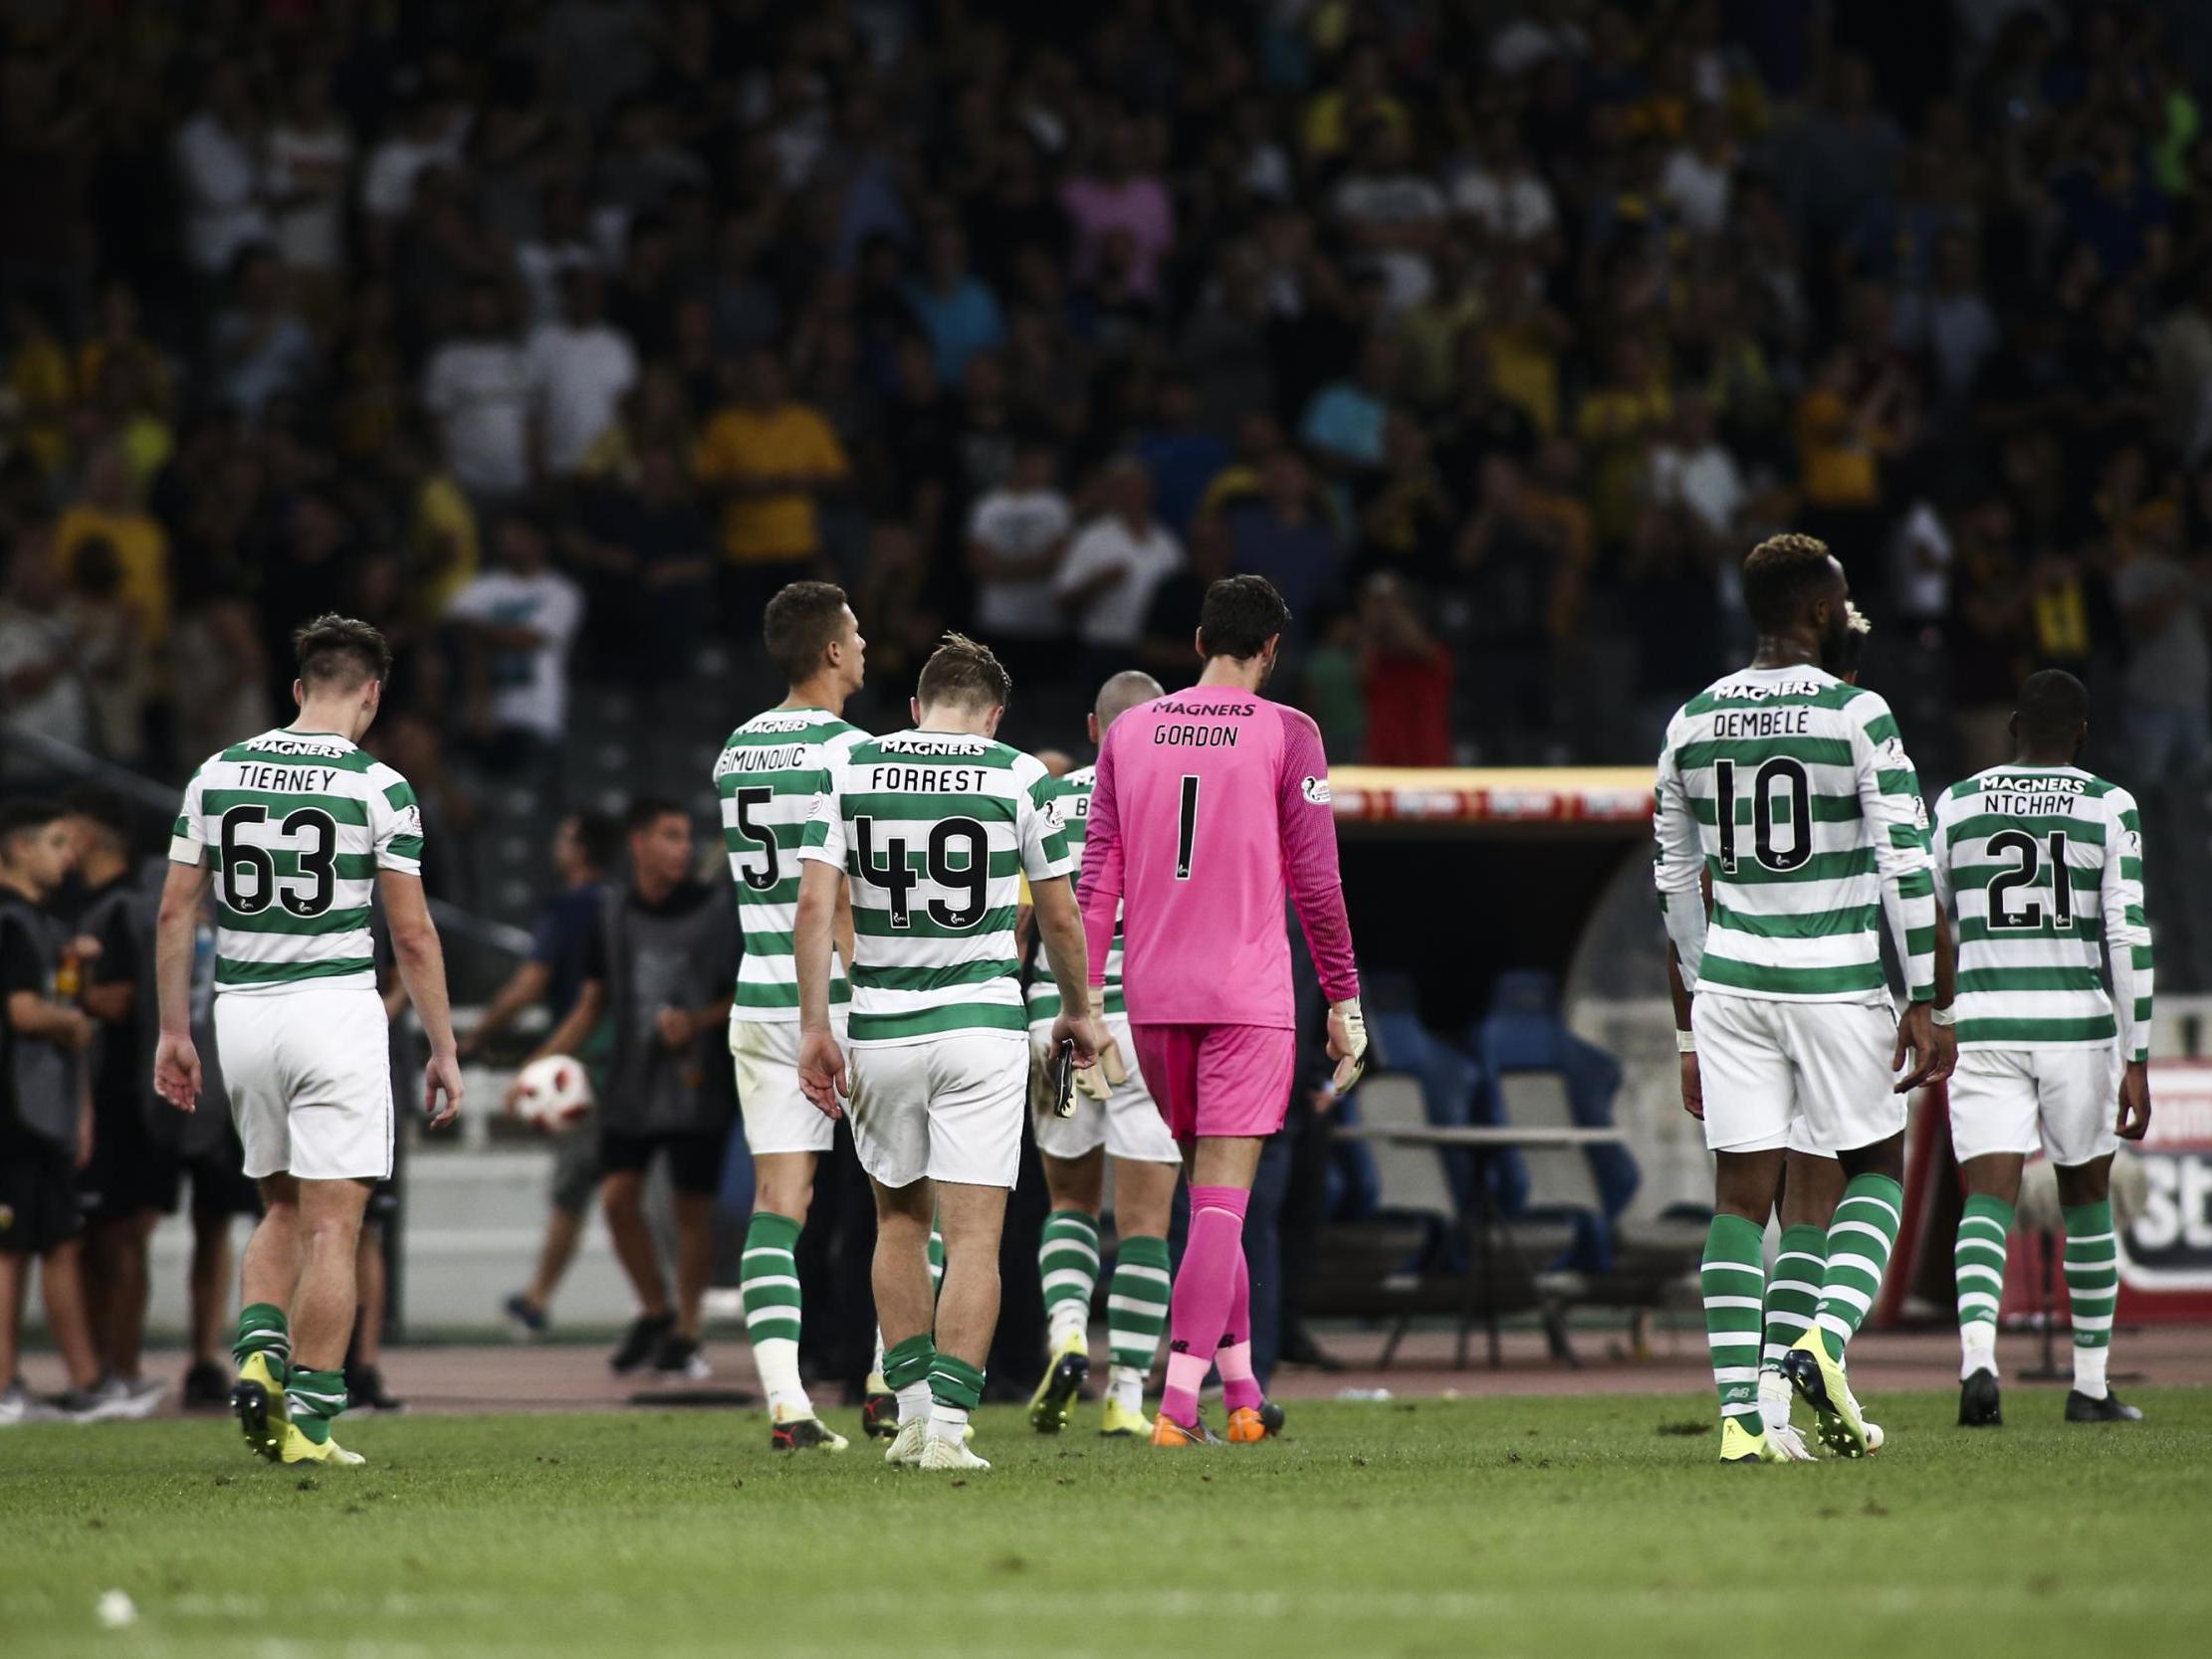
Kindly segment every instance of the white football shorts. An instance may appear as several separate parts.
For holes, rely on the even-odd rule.
[[[2029,1050],[1963,1049],[1948,1087],[1953,1146],[1960,1161],[1989,1153],[2045,1151],[2054,1164],[2076,1167],[2115,1151],[2118,1090],[2122,1064],[2116,1045]]]
[[[1791,1144],[1791,1120],[1802,1113],[1801,1149],[1835,1152],[1873,1144],[1903,1130],[1907,1101],[1892,1092],[1896,1020],[1888,1002],[1796,1002],[1700,991],[1692,1002],[1708,1148],[1718,1151],[1770,1150]]]
[[[1035,1140],[1041,1154],[1064,1159],[1082,1158],[1103,1145],[1110,1157],[1139,1161],[1181,1164],[1181,1152],[1141,1075],[1127,1016],[1109,1015],[1106,1021],[1126,1072],[1126,1079],[1104,1103],[1076,1090],[1073,1116],[1063,1119],[1052,1112],[1041,1083],[1050,1061],[1049,1024],[1031,1027],[1031,1042],[1039,1083],[1033,1120]]]
[[[800,1028],[796,1020],[773,1021],[738,1018],[734,1013],[730,1026],[730,1044],[747,1147],[755,1154],[830,1151],[834,1143],[834,1123],[805,1099],[797,1084],[797,1060]],[[847,1012],[840,1007],[831,1011],[831,1028],[841,1048],[846,1044]]]
[[[970,1031],[908,1044],[860,1046],[846,1050],[852,1095],[848,1105],[859,1159],[867,1173],[886,1188],[902,1188],[922,1179],[1012,1189],[1018,1172],[1022,1119],[1029,1078],[1029,1044],[1020,1032]]]
[[[216,995],[213,1022],[224,1083],[244,1149],[244,1173],[253,1179],[287,1171],[300,1179],[387,1179],[391,1173],[394,1126],[388,1026],[381,997],[372,986],[325,987],[310,983],[293,990]]]

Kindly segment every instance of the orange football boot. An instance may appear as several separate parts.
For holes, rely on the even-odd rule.
[[[1163,1410],[1155,1416],[1150,1443],[1155,1448],[1181,1448],[1217,1445],[1224,1443],[1205,1423],[1202,1417],[1195,1427],[1187,1428],[1171,1417]]]
[[[1228,1415],[1225,1439],[1232,1444],[1254,1444],[1279,1433],[1283,1423],[1281,1409],[1270,1402],[1258,1408],[1238,1408]]]

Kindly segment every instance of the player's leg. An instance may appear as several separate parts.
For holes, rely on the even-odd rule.
[[[922,1045],[907,1047],[847,1049],[851,1094],[848,1109],[856,1152],[874,1194],[877,1230],[870,1273],[882,1352],[876,1366],[897,1402],[897,1426],[884,1457],[896,1467],[919,1462],[927,1435],[932,1405],[930,1379],[936,1356],[932,1327],[936,1299],[929,1264],[930,1241],[935,1230],[936,1195],[929,1179],[930,1130],[927,1107],[928,1078]]]
[[[740,1020],[732,1025],[731,1045],[745,1138],[752,1152],[755,1175],[754,1204],[741,1257],[741,1290],[747,1329],[772,1420],[772,1445],[777,1449],[844,1449],[845,1442],[821,1425],[800,1374],[802,1303],[795,1251],[809,1212],[820,1158],[834,1147],[834,1125],[799,1094],[796,1085],[796,1025]]]
[[[2048,1051],[2032,1056],[2038,1076],[2045,1141],[2055,1169],[2067,1236],[2064,1261],[2073,1337],[2074,1379],[2065,1410],[2069,1422],[2137,1421],[2142,1412],[2117,1400],[2105,1379],[2118,1286],[2118,1251],[2108,1180],[2117,1144],[2114,1122],[2121,1066],[2115,1049],[2093,1051]]]
[[[1101,1432],[1109,1436],[1149,1435],[1151,1424],[1143,1409],[1144,1386],[1166,1337],[1171,1314],[1172,1286],[1167,1238],[1183,1154],[1151,1093],[1126,1019],[1113,1017],[1114,1034],[1131,1063],[1126,1079],[1106,1104],[1106,1148],[1113,1171],[1117,1251],[1108,1291],[1110,1369]]]
[[[229,1400],[251,1449],[272,1460],[281,1455],[285,1438],[286,1390],[293,1360],[292,1313],[301,1276],[303,1231],[299,1184],[289,1173],[281,1172],[259,1176],[263,1212],[249,1238],[240,1260],[240,1307],[232,1348],[236,1373]]]
[[[1771,1445],[1792,1461],[1809,1460],[1814,1456],[1790,1421],[1794,1394],[1782,1370],[1782,1354],[1812,1327],[1825,1269],[1827,1231],[1845,1184],[1838,1159],[1813,1147],[1802,1113],[1790,1125],[1777,1209],[1781,1230],[1778,1252],[1764,1297],[1765,1330],[1758,1389],[1762,1420]]]
[[[2008,1236],[2013,1223],[2025,1156],[2039,1148],[2036,1090],[2028,1054],[1972,1049],[1962,1053],[1947,1090],[1953,1145],[1965,1198],[1954,1242],[1955,1297],[1962,1352],[1960,1426],[1998,1425],[2002,1420],[1995,1346],[2005,1275]]]
[[[223,1359],[230,1328],[233,1287],[232,1215],[257,1211],[258,1199],[233,1210],[215,1188],[233,1186],[250,1195],[253,1185],[234,1169],[212,1174],[208,1159],[193,1164],[189,1217],[192,1240],[187,1273],[188,1320],[191,1360],[184,1383],[182,1403],[187,1410],[226,1408],[229,1394],[229,1369]]]
[[[1026,1036],[969,1033],[919,1046],[926,1075],[928,1173],[938,1198],[937,1226],[944,1240],[945,1272],[937,1293],[934,1334],[936,1351],[930,1378],[932,1413],[920,1467],[934,1471],[990,1467],[966,1447],[971,1414],[981,1403],[989,1351],[995,1331],[1000,1300],[999,1255],[1006,1200],[1017,1176],[1029,1071]]]
[[[1047,1324],[1047,1364],[1029,1403],[1029,1422],[1037,1432],[1055,1433],[1065,1428],[1089,1373],[1089,1325],[1101,1262],[1099,1219],[1103,1204],[1106,1161],[1106,1104],[1075,1090],[1070,1115],[1063,1118],[1052,1110],[1043,1053],[1037,1051],[1031,1071],[1032,1124],[1050,1206],[1038,1240],[1037,1269]]]
[[[1779,1460],[1765,1438],[1757,1393],[1765,1286],[1764,1233],[1784,1161],[1784,1149],[1795,1109],[1795,1086],[1774,1003],[1708,992],[1695,998],[1693,1012],[1705,1141],[1715,1158],[1715,1200],[1699,1271],[1708,1345],[1721,1418],[1720,1457],[1731,1464]]]
[[[291,1307],[293,1357],[284,1392],[291,1420],[283,1449],[284,1461],[355,1461],[351,1454],[328,1455],[322,1449],[332,1446],[331,1425],[348,1404],[342,1365],[358,1313],[357,1259],[362,1220],[374,1182],[366,1177],[301,1178],[296,1181],[300,1269]]]
[[[1114,1159],[1115,1217],[1118,1237],[1115,1264],[1108,1291],[1110,1369],[1101,1433],[1110,1436],[1148,1434],[1151,1425],[1143,1410],[1144,1386],[1159,1353],[1171,1317],[1172,1289],[1167,1236],[1181,1167],[1176,1162],[1118,1155]],[[1155,1113],[1153,1127],[1163,1130]]]
[[[1237,1401],[1256,1409],[1256,1388],[1249,1363],[1248,1284],[1240,1239],[1263,1139],[1256,1136],[1201,1138],[1194,1142],[1190,1162],[1190,1223],[1183,1259],[1172,1288],[1168,1367],[1154,1444],[1186,1444],[1199,1437],[1199,1392],[1208,1373],[1219,1363],[1226,1397],[1232,1368],[1236,1371]]]
[[[652,1359],[675,1324],[666,1283],[643,1208],[645,1179],[657,1142],[655,1138],[602,1131],[599,1145],[602,1208],[614,1253],[631,1286],[639,1310],[608,1362],[617,1374],[628,1374]]]
[[[388,1278],[386,1257],[387,1219],[396,1212],[396,1197],[387,1182],[374,1188],[358,1235],[355,1270],[358,1312],[344,1367],[349,1409],[391,1413],[405,1411],[405,1402],[390,1393],[381,1374],[381,1346],[388,1299]]]

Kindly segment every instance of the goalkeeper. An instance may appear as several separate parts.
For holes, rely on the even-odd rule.
[[[1099,1224],[1110,1157],[1119,1243],[1108,1292],[1109,1377],[1100,1432],[1110,1438],[1149,1438],[1152,1426],[1143,1409],[1143,1391],[1168,1325],[1172,1290],[1167,1232],[1182,1158],[1177,1143],[1137,1070],[1120,981],[1121,943],[1118,927],[1105,969],[1104,1016],[1114,1041],[1094,1067],[1076,1072],[1070,1114],[1055,1111],[1049,1036],[1061,999],[1049,973],[1033,976],[1026,1008],[1036,1057],[1035,1134],[1051,1204],[1037,1258],[1047,1322],[1048,1365],[1030,1404],[1030,1425],[1042,1434],[1066,1428],[1090,1370],[1090,1313],[1101,1264]],[[1117,674],[1102,686],[1087,725],[1094,747],[1120,713],[1163,695],[1161,685],[1141,671]],[[1068,845],[1079,867],[1095,773],[1084,766],[1044,785],[1059,805]]]

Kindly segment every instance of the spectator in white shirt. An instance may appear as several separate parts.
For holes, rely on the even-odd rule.
[[[601,252],[592,237],[587,200],[582,191],[569,181],[550,184],[541,197],[538,234],[518,245],[514,261],[530,298],[529,323],[534,326],[554,320],[561,314],[563,282],[572,271],[604,272]]]
[[[465,305],[466,332],[439,345],[427,361],[422,401],[439,426],[444,463],[456,482],[482,507],[514,500],[528,491],[533,483],[532,407],[533,391],[525,350],[508,329],[504,297],[497,284],[481,280],[470,285]]]
[[[1690,392],[1677,400],[1674,432],[1652,447],[1648,460],[1648,488],[1658,505],[1686,509],[1692,525],[1709,546],[1725,549],[1734,545],[1741,516],[1752,500],[1735,456],[1718,440],[1713,412],[1705,397]]]
[[[585,611],[580,588],[568,577],[548,567],[546,533],[523,513],[511,510],[499,516],[494,542],[502,567],[473,579],[449,603],[445,618],[458,626],[468,647],[471,724],[488,765],[503,771],[525,770],[547,758],[565,732],[567,713],[567,660]]]
[[[1331,210],[1357,248],[1384,273],[1388,308],[1393,311],[1424,302],[1433,290],[1432,254],[1439,239],[1445,215],[1445,200],[1434,182],[1408,165],[1406,135],[1398,123],[1377,115],[1362,125],[1356,166],[1338,183],[1331,199]]]
[[[1153,518],[1151,477],[1141,462],[1126,455],[1107,464],[1096,491],[1104,510],[1076,534],[1054,579],[1053,589],[1063,614],[1070,619],[1078,638],[1097,660],[1088,666],[1095,677],[1109,656],[1125,667],[1130,650],[1138,640],[1156,587],[1184,563],[1184,550],[1175,535]]]
[[[278,258],[290,272],[322,275],[340,272],[345,264],[344,205],[355,148],[350,131],[332,104],[327,76],[309,72],[294,83],[287,115],[272,130],[269,140],[269,189],[274,219],[273,240]]]
[[[968,528],[967,561],[977,584],[977,626],[1017,682],[1050,674],[1065,631],[1053,583],[1067,549],[1073,518],[1068,499],[1055,487],[1056,457],[1050,442],[1033,434],[1018,444],[1007,479],[974,504]]]
[[[567,478],[575,472],[592,446],[619,417],[622,401],[638,380],[638,360],[628,337],[602,319],[600,279],[589,271],[570,271],[563,281],[563,314],[559,320],[543,324],[532,332],[526,349],[527,369],[536,405],[536,424],[545,471],[554,478]]]
[[[1487,122],[1473,156],[1452,184],[1451,201],[1456,214],[1475,220],[1491,239],[1513,246],[1548,238],[1557,228],[1557,206],[1550,188],[1528,163],[1521,145],[1518,129],[1510,115],[1499,115]]]
[[[1727,222],[1732,176],[1737,157],[1723,110],[1713,105],[1699,105],[1693,113],[1687,141],[1672,150],[1663,163],[1659,193],[1674,206],[1685,228],[1702,237],[1721,234]]]
[[[418,95],[406,107],[397,126],[370,151],[362,181],[361,204],[371,239],[386,250],[394,229],[413,204],[416,181],[423,171],[431,166],[459,167],[471,122],[468,111],[430,94]]]
[[[220,61],[211,73],[205,106],[176,132],[173,147],[184,203],[184,236],[187,256],[197,271],[210,276],[226,272],[241,248],[268,238],[271,226],[265,209],[259,119],[244,67],[233,61]]]

